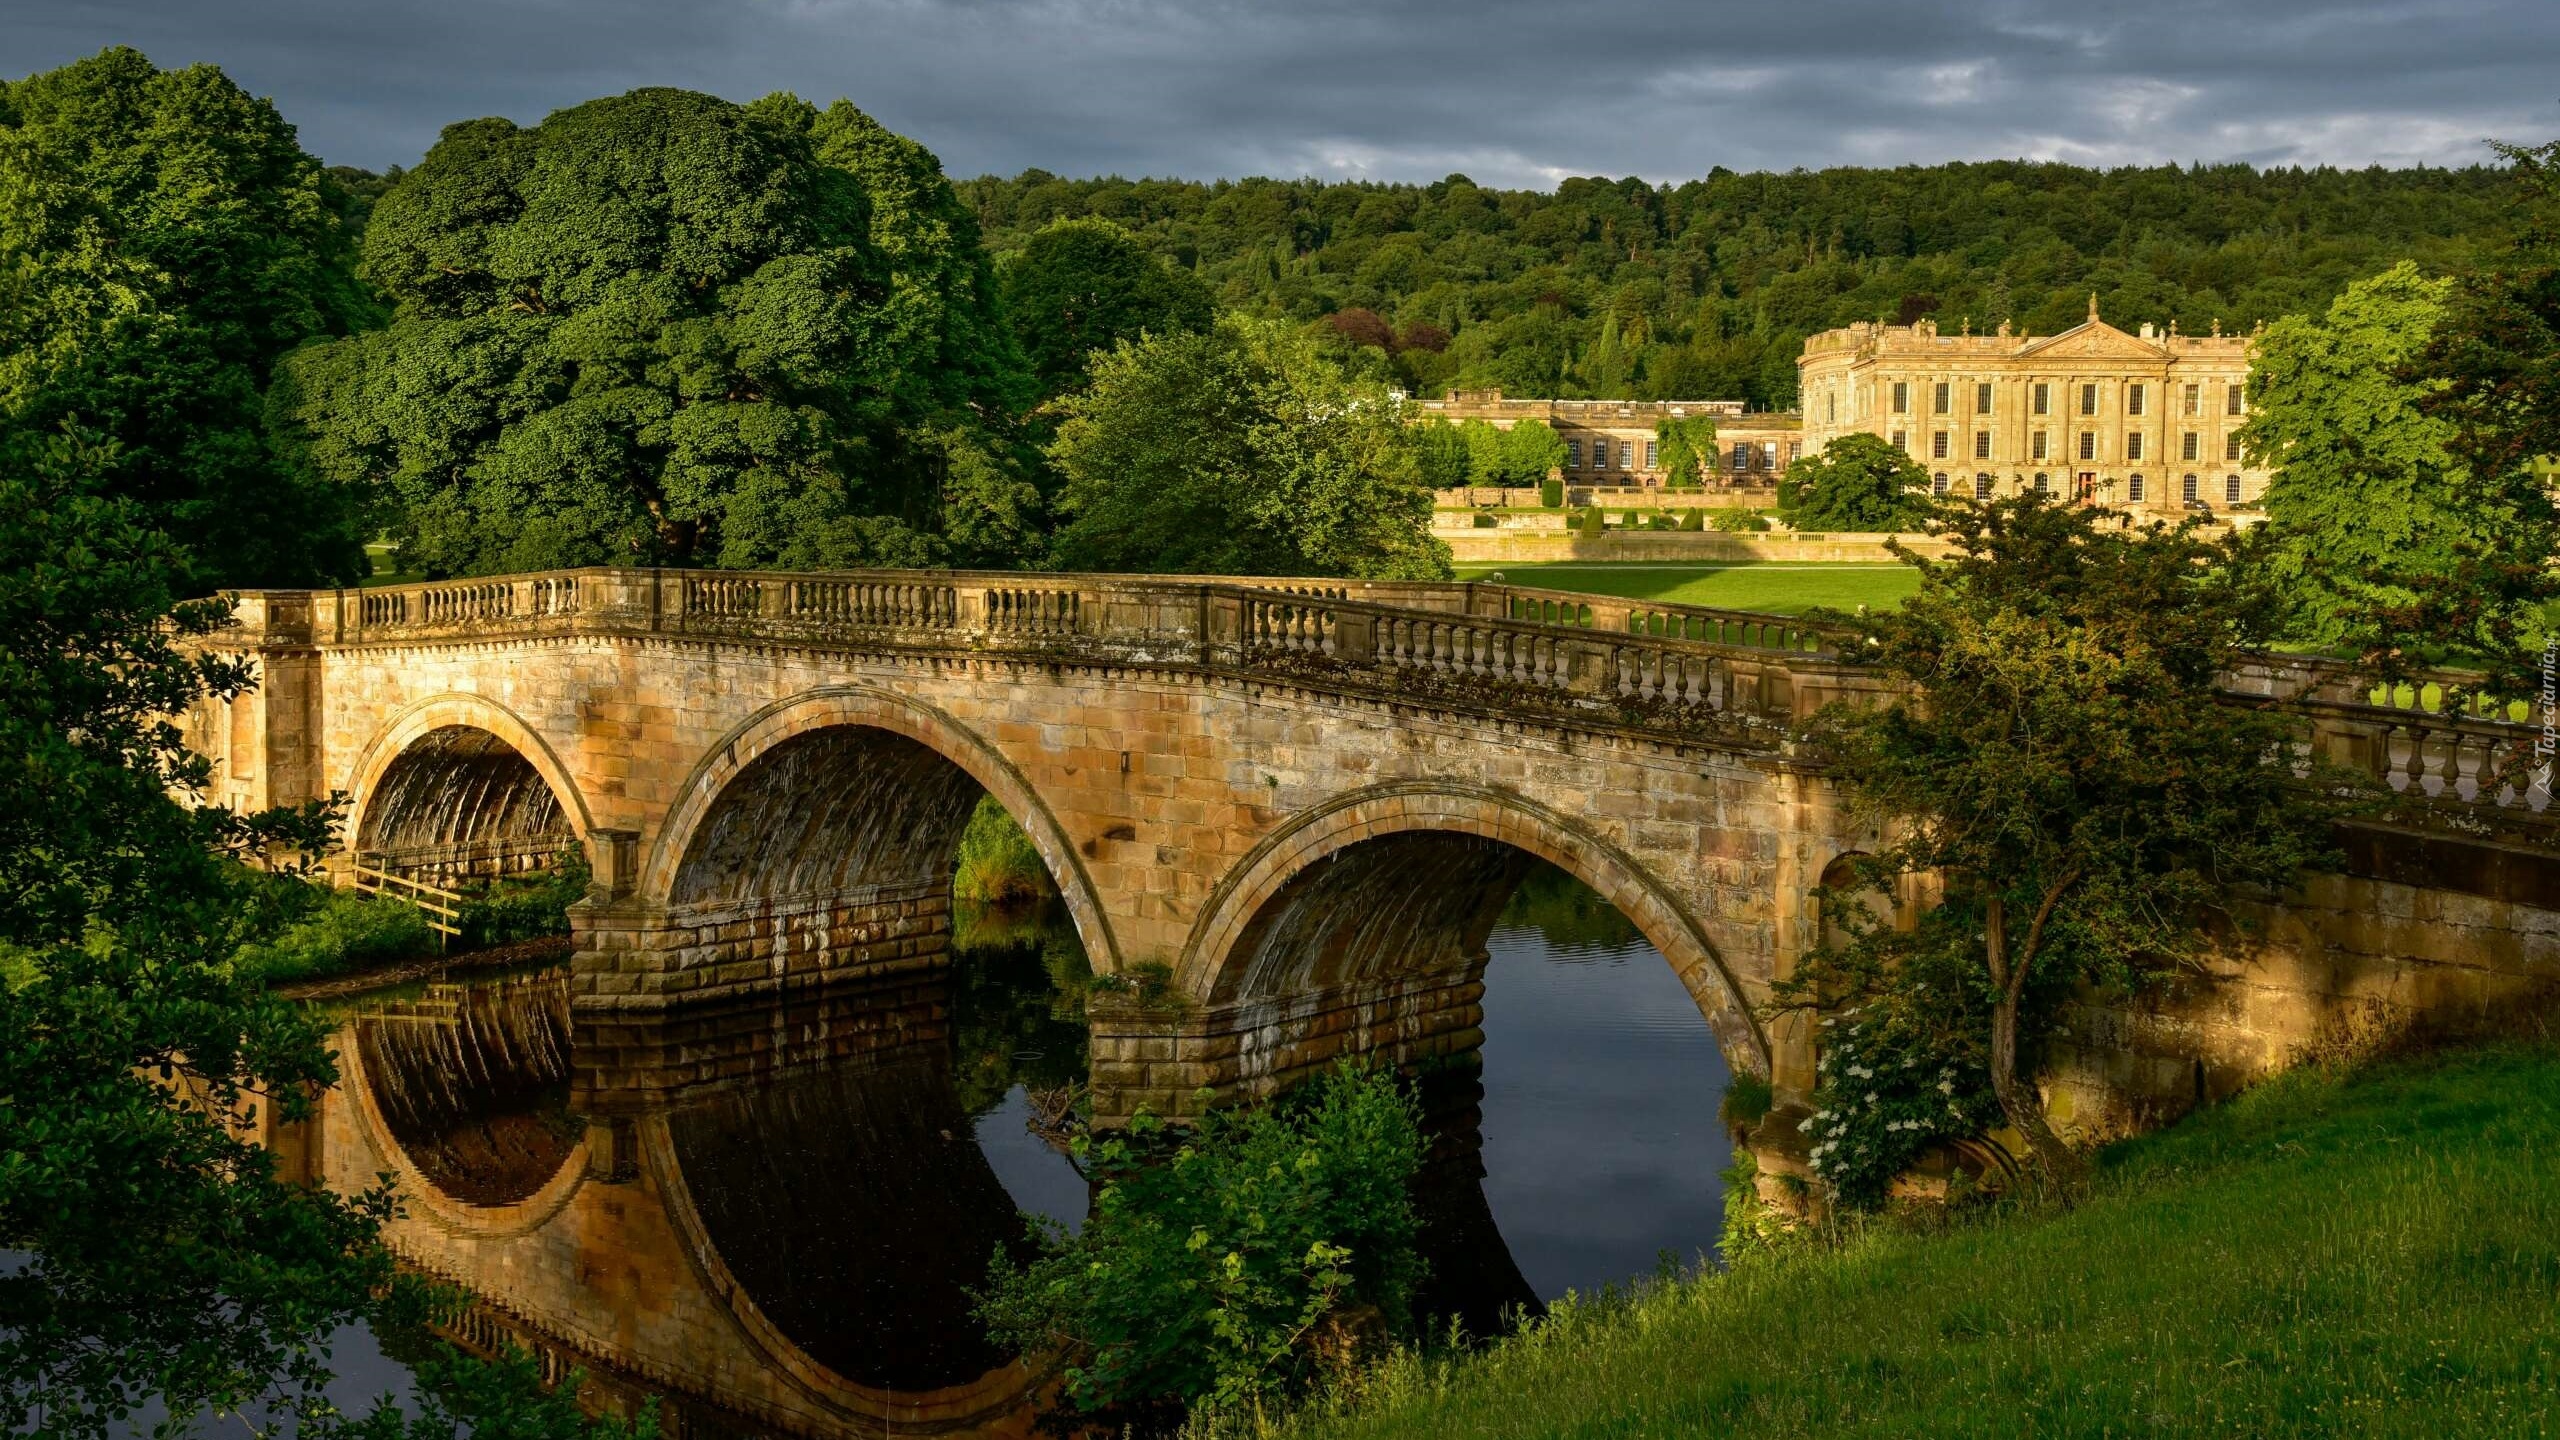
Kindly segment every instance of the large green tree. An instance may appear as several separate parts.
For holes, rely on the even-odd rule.
[[[2540,576],[2559,536],[2549,498],[2517,454],[2489,462],[2503,468],[2483,471],[2460,452],[2458,426],[2440,407],[2448,381],[2427,372],[2427,359],[2446,323],[2455,284],[2404,264],[2351,285],[2321,315],[2288,317],[2269,327],[2257,347],[2251,374],[2251,415],[2240,434],[2251,459],[2275,472],[2264,497],[2271,530],[2279,540],[2275,561],[2297,606],[2296,639],[2354,647],[2378,660],[2423,651],[2433,644],[2504,638],[2496,648],[2512,650],[2531,621]],[[2524,583],[2497,587],[2501,575]]]
[[[979,410],[1000,407],[1015,390],[965,227],[934,185],[930,158],[846,107],[826,115],[785,94],[744,106],[681,90],[643,90],[566,109],[529,130],[497,118],[457,124],[374,209],[363,240],[367,274],[397,308],[387,329],[295,355],[276,396],[279,431],[311,471],[349,485],[386,485],[403,507],[407,557],[433,575],[621,562],[783,566],[926,563],[942,557],[941,495],[953,472],[996,464],[970,434]]]
[[[1675,486],[1693,486],[1701,484],[1706,474],[1713,471],[1717,462],[1718,429],[1713,416],[1704,414],[1665,418],[1657,422],[1657,443],[1660,448],[1660,464],[1666,483]]]
[[[1896,612],[1844,618],[1843,656],[1895,682],[1883,704],[1839,704],[1823,712],[1808,738],[1837,774],[1855,814],[1889,838],[1851,883],[1824,897],[1824,915],[1855,939],[1809,956],[1784,989],[1791,1003],[1822,1005],[1850,1027],[1825,1063],[1812,1132],[1818,1172],[1879,1190],[1899,1159],[1941,1134],[1965,1135],[1981,1117],[1963,1098],[1987,1087],[2047,1178],[2067,1185],[2079,1167],[2048,1120],[2033,1077],[2055,1001],[2080,984],[2142,986],[2198,963],[2234,890],[2285,887],[2322,848],[2334,807],[2330,779],[2296,773],[2297,718],[2278,709],[2223,702],[2221,675],[2277,637],[2282,614],[2259,545],[2203,542],[2189,529],[2101,530],[2095,512],[2029,495],[1961,509],[1946,522],[1953,555],[1920,561],[1920,590]],[[1910,926],[1873,923],[1859,890],[1905,898],[1933,890]]]
[[[1791,526],[1804,531],[1891,532],[1916,530],[1934,514],[1929,474],[1903,450],[1874,435],[1859,432],[1836,437],[1816,454],[1790,463],[1779,484],[1779,511]]]
[[[1061,220],[1030,235],[1003,266],[1005,311],[1044,396],[1054,396],[1083,385],[1089,356],[1145,335],[1204,331],[1214,323],[1218,309],[1208,289],[1191,275],[1164,262],[1119,227],[1101,219]]]
[[[2432,587],[2418,628],[2476,656],[2501,658],[2518,671],[2533,637],[2525,620],[2552,597],[2555,577],[2546,559],[2560,548],[2560,526],[2532,467],[2560,457],[2560,141],[2536,147],[2500,146],[2525,191],[2511,245],[2477,270],[2461,276],[2417,370],[2443,380],[2442,388],[2420,401],[2426,412],[2454,428],[2448,447],[2457,461],[2514,515],[2505,542]]]
[[[207,764],[185,746],[175,720],[199,702],[238,696],[255,682],[249,665],[209,655],[229,607],[177,599],[194,567],[136,499],[101,493],[97,458],[58,436],[63,452],[33,475],[0,468],[0,1249],[22,1257],[0,1271],[0,1430],[69,1438],[127,1434],[156,1406],[177,1434],[252,1409],[310,1439],[449,1440],[459,1423],[489,1436],[620,1437],[627,1427],[584,1420],[570,1394],[548,1398],[529,1358],[487,1368],[449,1353],[422,1367],[415,1415],[387,1405],[359,1418],[341,1413],[327,1394],[337,1333],[361,1321],[386,1337],[447,1312],[452,1299],[397,1271],[377,1232],[395,1202],[386,1190],[346,1196],[292,1182],[232,1122],[304,1117],[336,1072],[324,1017],[266,994],[237,970],[234,954],[303,909],[296,867],[326,845],[336,817],[328,804],[248,815],[205,803]]]
[[[1111,571],[1353,575],[1371,578],[1439,578],[1449,574],[1449,551],[1427,531],[1431,501],[1400,403],[1378,385],[1351,383],[1302,336],[1279,326],[1229,319],[1210,332],[1151,335],[1095,357],[1090,387],[1057,402],[1064,418],[1049,453],[1065,480],[1058,502],[1068,521],[1056,536],[1056,558],[1066,568]]]
[[[262,393],[280,356],[310,337],[343,332],[367,316],[339,209],[345,202],[276,111],[207,65],[162,72],[135,50],[115,48],[58,70],[0,86],[0,434],[20,475],[67,455],[96,469],[107,494],[135,501],[142,521],[186,541],[190,589],[225,584],[306,584],[356,578],[364,569],[358,513],[348,492],[308,482],[276,461],[262,435]]]

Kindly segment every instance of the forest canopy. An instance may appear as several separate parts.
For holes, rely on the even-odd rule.
[[[2323,309],[2350,281],[2407,259],[2434,273],[2474,264],[2519,201],[2514,171],[2490,165],[2453,169],[2254,169],[2242,164],[2115,169],[2008,161],[1743,175],[1717,167],[1702,179],[1658,186],[1639,179],[1566,179],[1553,193],[1484,188],[1457,174],[1427,185],[1279,180],[1064,179],[1040,170],[959,183],[992,248],[1010,254],[1059,218],[1105,218],[1208,285],[1224,307],[1260,317],[1332,324],[1339,346],[1386,364],[1409,392],[1431,397],[1455,385],[1536,397],[1743,399],[1758,408],[1792,408],[1802,338],[1859,319],[2058,331],[2080,321],[2093,290],[2107,315],[2230,329]]]

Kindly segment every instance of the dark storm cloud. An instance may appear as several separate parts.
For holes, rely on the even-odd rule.
[[[2021,156],[2101,163],[2236,159],[2260,163],[2471,163],[2488,137],[2540,140],[2560,131],[2560,5],[2548,0],[2414,0],[2386,5],[2267,0],[2099,6],[2082,0],[1724,5],[1651,3],[1173,3],[1169,0],[85,0],[15,0],[0,18],[0,71],[21,75],[121,41],[168,65],[209,60],[280,104],[325,159],[374,167],[414,161],[445,122],[494,112],[530,123],[557,106],[645,84],[687,85],[741,99],[782,88],[822,102],[841,94],[939,151],[952,173],[1305,174],[1423,180],[1462,170],[1483,182],[1544,185],[1570,173],[1690,177],[1718,164],[1739,169]]]

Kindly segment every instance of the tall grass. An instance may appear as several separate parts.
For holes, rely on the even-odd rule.
[[[2069,1214],[2005,1213],[1927,1233],[1885,1223],[1832,1247],[1800,1247],[1608,1304],[1566,1303],[1524,1332],[1473,1355],[1398,1356],[1277,1429],[1300,1437],[2122,1435],[2526,1435],[2560,1433],[2560,1049],[2518,1044],[2348,1074],[2307,1068],[2105,1157],[2095,1197]]]
[[[1031,840],[1009,813],[990,796],[982,796],[965,830],[958,851],[953,881],[953,897],[963,901],[994,902],[1031,900],[1054,893],[1053,883]]]

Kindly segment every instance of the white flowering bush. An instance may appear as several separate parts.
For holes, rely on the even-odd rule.
[[[1802,1123],[1814,1172],[1839,1201],[1856,1209],[1880,1204],[1892,1182],[1931,1146],[1945,1140],[1976,1135],[1998,1123],[2000,1112],[1985,1067],[1971,1054],[1951,1055],[1943,1033],[1903,1007],[1881,998],[1823,1019],[1815,1113]]]

